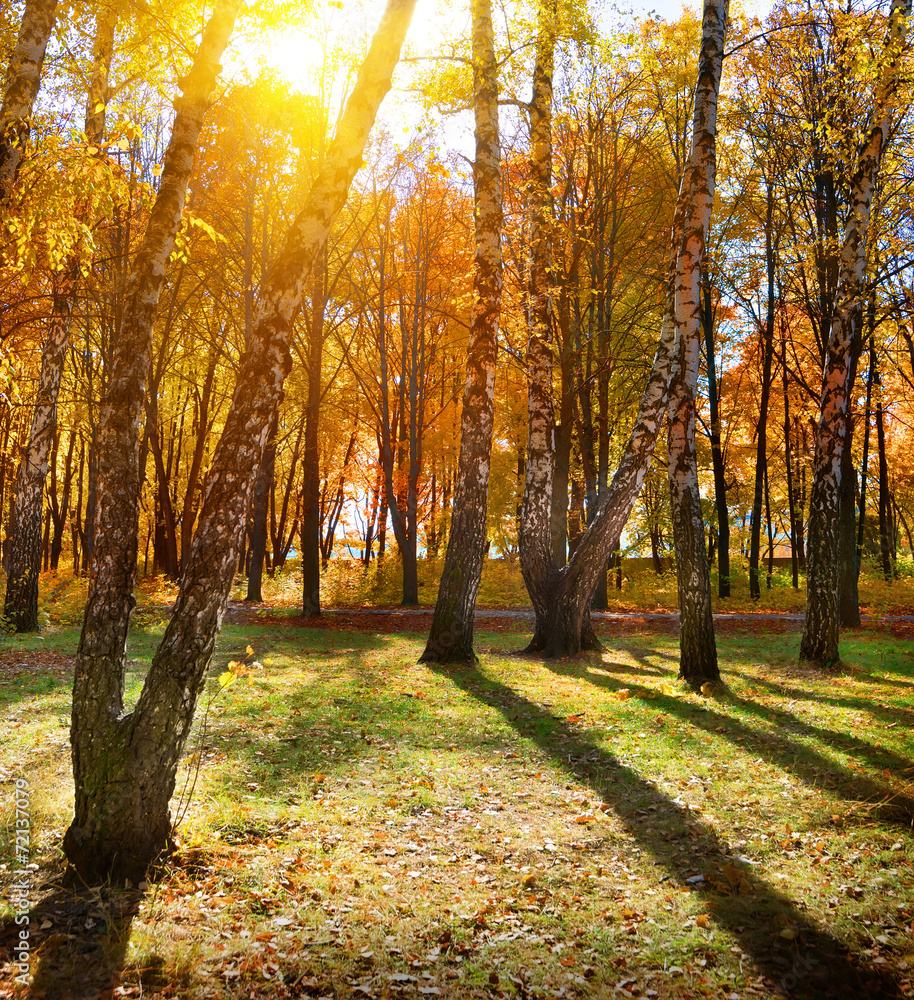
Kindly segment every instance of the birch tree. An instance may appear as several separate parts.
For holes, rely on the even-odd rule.
[[[867,241],[872,202],[896,104],[901,61],[912,0],[893,0],[883,55],[884,65],[871,128],[860,147],[850,187],[850,210],[844,232],[838,278],[837,302],[831,325],[823,373],[808,530],[806,615],[799,659],[825,669],[839,664],[839,519],[843,453],[847,434],[851,371],[856,340],[861,334]]]
[[[679,340],[678,367],[670,394],[668,448],[670,495],[676,557],[680,621],[680,675],[696,687],[719,676],[711,608],[710,583],[695,452],[696,393],[701,339],[701,269],[712,215],[716,168],[716,131],[718,95],[722,68],[728,7],[727,0],[706,0],[693,117],[691,150],[686,173],[690,195],[677,256],[673,312]]]
[[[52,278],[52,307],[42,354],[42,363],[29,437],[18,472],[4,610],[5,619],[16,632],[38,631],[38,580],[41,550],[42,500],[49,467],[49,457],[57,426],[57,402],[65,363],[75,301],[80,262],[78,246]],[[113,49],[117,14],[111,10],[98,15],[92,73],[87,96],[84,127],[88,146],[100,152],[105,130],[105,108],[109,95],[108,78]]]
[[[543,0],[539,6],[532,96],[528,108],[530,128],[530,175],[528,196],[529,253],[526,366],[528,383],[528,438],[524,488],[519,531],[519,554],[524,581],[537,615],[537,631],[531,648],[538,648],[545,640],[539,633],[539,625],[548,610],[550,585],[558,571],[552,544],[551,514],[555,464],[555,412],[553,394],[552,310],[550,284],[552,209],[551,198],[552,158],[552,109],[554,58],[556,39],[556,9],[553,0]]]
[[[536,617],[535,633],[529,649],[551,656],[573,655],[599,645],[590,622],[588,606],[599,578],[621,534],[650,465],[657,436],[669,398],[670,382],[679,353],[678,320],[699,323],[697,310],[693,316],[682,297],[676,313],[679,289],[689,290],[700,281],[698,271],[693,276],[689,266],[699,267],[712,202],[706,187],[713,182],[714,166],[704,161],[715,153],[716,104],[722,61],[726,6],[722,0],[709,0],[705,3],[697,95],[708,107],[696,107],[693,118],[692,155],[681,182],[673,225],[664,314],[658,346],[632,429],[617,470],[605,494],[599,499],[596,513],[564,569],[547,566],[533,600]],[[680,263],[681,251],[688,233],[687,256]],[[705,190],[696,191],[696,185],[704,185]],[[692,302],[697,305],[697,291]]]
[[[30,118],[38,92],[47,45],[54,27],[57,10],[57,0],[28,0],[25,6],[16,45],[7,70],[3,100],[0,110],[0,203],[9,201],[24,154],[30,128]]]
[[[475,659],[472,642],[475,606],[486,548],[487,497],[494,416],[494,388],[502,282],[501,230],[502,226],[501,158],[498,113],[497,71],[490,0],[472,0],[472,45],[476,149],[474,169],[475,219],[475,253],[470,345],[463,402],[460,451],[451,526],[433,619],[422,662],[448,662]]]
[[[124,711],[125,640],[133,599],[133,580],[136,561],[136,523],[112,524],[112,513],[120,504],[126,515],[135,509],[140,485],[128,476],[139,442],[139,412],[112,412],[107,403],[100,438],[100,518],[107,530],[99,530],[84,628],[77,660],[71,733],[76,791],[75,817],[64,838],[64,852],[80,879],[141,879],[151,863],[169,849],[171,838],[170,800],[174,789],[177,763],[186,742],[233,581],[250,496],[291,361],[292,326],[320,248],[344,204],[382,100],[387,93],[416,0],[389,0],[319,173],[260,289],[251,343],[242,360],[231,406],[207,476],[199,520],[173,612],[133,712]],[[238,8],[238,0],[221,0],[207,29],[185,89],[163,175],[163,187],[175,187],[169,178],[192,151],[185,117],[202,116],[221,52]],[[143,376],[124,355],[129,348],[123,330],[111,382],[122,393],[131,378],[133,395]],[[147,268],[160,268],[161,253]]]

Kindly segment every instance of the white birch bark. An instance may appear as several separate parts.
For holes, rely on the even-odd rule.
[[[8,67],[3,100],[0,110],[0,202],[6,202],[11,195],[22,160],[30,129],[30,119],[39,88],[42,68],[49,39],[54,26],[58,0],[27,0],[24,10],[17,42]]]
[[[553,0],[540,2],[532,95],[529,107],[530,131],[530,176],[528,196],[529,220],[528,339],[526,361],[528,388],[528,444],[519,538],[519,553],[524,582],[540,622],[549,607],[548,586],[557,571],[551,540],[551,514],[554,468],[555,413],[552,386],[553,363],[552,342],[551,247],[553,219],[551,193],[552,163],[552,108],[556,10]],[[535,634],[530,650],[541,648],[542,637]]]
[[[230,409],[205,482],[199,520],[173,612],[133,713],[123,716],[123,658],[95,661],[92,679],[77,694],[97,709],[98,728],[91,730],[92,710],[80,712],[76,815],[64,841],[65,853],[80,876],[93,881],[110,875],[137,880],[170,843],[171,823],[169,804],[174,788],[177,764],[188,734],[230,592],[249,501],[284,380],[291,367],[291,326],[320,248],[347,197],[349,187],[362,162],[365,146],[379,107],[388,90],[416,0],[389,0],[317,179],[264,283],[255,315],[252,339],[241,365]],[[123,615],[123,607],[116,593],[113,611]],[[99,617],[104,609],[98,604],[92,612]]]
[[[494,416],[494,386],[498,341],[502,279],[501,229],[503,221],[497,75],[490,0],[472,0],[472,30],[476,148],[474,172],[476,254],[474,269],[474,295],[466,382],[463,400],[460,453],[450,532],[429,638],[421,660],[428,663],[474,660],[472,640],[475,606],[486,548],[487,495]]]
[[[183,211],[189,179],[194,165],[201,127],[215,87],[220,60],[234,26],[242,0],[219,0],[203,33],[191,70],[183,79],[183,95],[175,101],[177,113],[163,168],[160,185],[126,290],[123,319],[113,348],[109,381],[102,407],[97,444],[97,500],[94,544],[90,566],[89,592],[75,670],[71,738],[76,796],[76,815],[63,844],[69,860],[82,872],[94,871],[97,838],[106,827],[108,807],[103,800],[94,815],[91,807],[104,783],[101,778],[120,756],[114,740],[123,711],[126,640],[134,599],[140,491],[140,431],[150,364],[153,324],[158,298]]]
[[[694,105],[690,159],[686,174],[690,194],[676,266],[674,312],[679,341],[679,364],[673,381],[668,408],[668,446],[669,478],[676,558],[680,621],[680,675],[695,686],[719,678],[711,608],[709,569],[705,545],[695,450],[696,394],[701,336],[701,266],[712,215],[715,182],[717,109],[728,11],[728,0],[705,0],[702,37]]]
[[[827,669],[839,664],[839,520],[842,458],[847,428],[849,386],[855,337],[859,337],[863,306],[863,283],[871,208],[880,168],[898,98],[899,68],[912,0],[893,0],[883,56],[884,68],[876,107],[875,123],[860,148],[850,193],[850,211],[844,234],[838,280],[837,302],[829,337],[823,375],[807,542],[807,606],[799,659]]]

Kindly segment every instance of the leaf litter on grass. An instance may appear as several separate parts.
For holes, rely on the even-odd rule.
[[[449,997],[754,996],[905,995],[911,991],[911,829],[881,813],[873,795],[907,794],[898,765],[912,757],[908,731],[900,726],[873,734],[871,722],[911,708],[911,667],[899,668],[908,647],[879,636],[890,652],[885,677],[823,679],[787,670],[780,659],[790,639],[776,637],[759,656],[757,636],[721,641],[728,688],[702,699],[676,681],[675,644],[665,635],[625,636],[596,661],[549,663],[492,652],[478,669],[436,670],[416,665],[417,639],[355,630],[283,630],[274,623],[225,630],[211,683],[249,643],[265,664],[250,685],[227,687],[211,717],[200,776],[178,853],[145,893],[130,926],[116,987],[120,996],[239,997]],[[55,856],[67,815],[47,817],[58,836],[46,845],[43,864]],[[65,711],[63,691],[42,710]],[[489,635],[481,643],[503,648],[505,635]],[[849,790],[863,776],[870,799]]]

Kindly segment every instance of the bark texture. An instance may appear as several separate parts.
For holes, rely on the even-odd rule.
[[[530,241],[527,308],[528,336],[526,363],[528,386],[528,438],[524,489],[519,532],[519,553],[523,578],[537,616],[537,630],[549,607],[549,589],[558,571],[554,557],[551,533],[551,517],[555,459],[554,445],[555,415],[553,394],[552,307],[550,287],[552,220],[551,180],[552,176],[552,108],[556,13],[554,4],[546,0],[540,4],[532,94],[529,106],[530,144],[528,207]],[[543,637],[535,634],[530,650],[542,649]]]
[[[687,248],[690,259],[700,266],[701,250],[694,240],[703,238],[707,228],[696,230],[700,220],[696,212],[709,210],[711,200],[705,195],[699,210],[695,202],[692,166],[688,166],[680,188],[673,225],[665,312],[657,352],[622,459],[606,492],[596,500],[596,512],[565,567],[544,573],[538,596],[532,599],[537,618],[535,634],[529,648],[549,656],[569,656],[599,645],[591,625],[588,608],[595,589],[622,532],[649,467],[660,425],[669,401],[671,380],[679,351],[679,338],[676,314],[676,297],[685,279],[681,260],[688,226],[693,234]],[[692,144],[702,153],[713,153],[713,122],[706,114],[696,122],[712,131],[711,139],[697,137]],[[704,14],[723,32],[725,3],[707,3]],[[718,83],[723,38],[717,42],[717,61],[703,61],[706,84],[716,68]],[[694,304],[697,308],[699,272],[689,273]],[[689,314],[692,324],[701,323],[697,309]],[[691,331],[697,343],[699,325]],[[703,52],[712,43],[703,41]],[[703,530],[700,545],[704,553]],[[683,304],[682,315],[688,314]],[[713,185],[713,164],[710,175]]]
[[[168,826],[147,824],[138,803],[130,816],[118,816],[121,797],[107,794],[110,787],[134,784],[142,757],[131,755],[126,740],[129,723],[123,706],[126,639],[132,610],[138,543],[138,521],[140,490],[140,431],[151,355],[153,319],[167,264],[180,222],[203,119],[215,85],[220,60],[237,16],[241,0],[220,0],[206,28],[190,72],[186,76],[156,198],[143,241],[135,259],[126,294],[122,321],[112,353],[110,382],[103,403],[97,442],[97,504],[88,598],[75,672],[71,737],[76,794],[75,817],[65,837],[64,851],[82,878],[96,878],[130,864],[154,841],[167,842]],[[131,823],[136,836],[117,837],[116,822]],[[162,776],[152,775],[148,780],[154,785]]]
[[[463,400],[460,450],[450,532],[430,633],[420,662],[474,661],[473,630],[476,601],[487,544],[487,497],[494,416],[494,384],[497,353],[503,268],[501,246],[502,219],[501,162],[497,96],[497,74],[490,0],[472,0],[472,26],[476,144],[474,177],[475,229],[474,296],[466,382]]]
[[[38,574],[41,544],[40,529],[50,447],[57,432],[57,402],[66,359],[79,274],[79,248],[53,278],[52,305],[47,334],[42,350],[42,365],[27,446],[18,472],[15,511],[13,515],[4,614],[10,626],[17,632],[38,631]],[[99,17],[96,34],[92,75],[88,91],[85,118],[86,140],[100,149],[105,127],[105,112],[95,108],[108,100],[108,74],[113,49],[116,14],[110,13]]]
[[[884,55],[885,65],[873,127],[860,149],[850,191],[850,209],[845,229],[839,270],[837,302],[831,327],[824,366],[808,528],[807,555],[807,597],[806,614],[799,659],[825,669],[839,665],[839,519],[843,453],[847,424],[850,380],[855,335],[859,336],[863,305],[863,282],[871,205],[897,99],[899,67],[912,0],[893,0]]]
[[[27,0],[24,10],[17,42],[8,66],[3,101],[0,107],[0,203],[8,201],[15,185],[17,175],[22,162],[30,128],[30,118],[40,85],[41,73],[47,46],[54,25],[57,9],[57,0]]]
[[[170,804],[178,760],[185,744],[231,588],[251,492],[291,359],[289,345],[292,323],[319,250],[346,198],[382,99],[388,91],[416,0],[390,0],[355,83],[324,165],[265,280],[254,319],[254,337],[243,358],[232,402],[206,481],[200,515],[175,607],[134,712],[123,715],[123,659],[87,655],[81,645],[74,705],[73,743],[76,778],[76,815],[65,839],[65,852],[81,878],[94,881],[108,877],[138,879],[168,847],[171,830]],[[86,628],[95,634],[101,621],[123,633],[129,610],[120,599],[109,614],[97,601],[87,612]],[[224,2],[213,17],[227,10]],[[238,8],[233,0],[231,20]]]
[[[716,139],[717,107],[726,32],[728,4],[725,0],[706,0],[693,115],[691,152],[687,172],[689,197],[676,264],[674,313],[679,341],[679,365],[670,394],[668,448],[670,493],[676,557],[680,620],[680,675],[695,687],[719,677],[711,609],[710,583],[695,452],[696,393],[701,335],[701,267],[712,215],[716,168]]]

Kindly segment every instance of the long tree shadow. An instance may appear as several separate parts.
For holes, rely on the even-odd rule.
[[[39,899],[29,915],[30,989],[27,995],[44,1000],[80,1000],[108,996],[121,984],[133,920],[139,909],[144,893],[138,890],[85,889],[76,891],[53,889],[50,893]],[[10,961],[14,947],[18,945],[21,928],[11,918],[0,924],[0,946]],[[145,986],[156,986],[156,969],[148,966],[141,974]]]
[[[681,699],[652,690],[650,694],[654,705],[692,725],[714,735],[737,741],[771,763],[787,770],[809,787],[820,789],[824,787],[848,800],[868,803],[871,813],[882,822],[910,829],[914,813],[914,799],[868,777],[852,773],[815,749],[773,732],[761,732],[732,716],[695,703],[684,703]],[[553,672],[584,680],[609,690],[618,690],[623,685],[604,674],[593,673],[584,666],[545,660],[544,665]],[[727,691],[724,696],[739,704],[743,701]],[[899,756],[898,761],[907,767],[911,762]],[[764,717],[764,710],[758,709],[758,714]],[[783,715],[799,723],[792,715]],[[868,743],[863,745],[876,752]]]
[[[748,698],[740,696],[730,688],[724,688],[721,698],[770,723],[776,721],[784,728],[798,735],[811,736],[863,760],[874,769],[888,769],[898,774],[914,772],[914,760],[900,755],[889,749],[877,746],[856,736],[812,724],[785,710],[768,705],[761,705]],[[585,679],[592,683],[600,684],[597,675],[583,667],[568,667],[568,675]],[[814,696],[799,689],[779,688],[774,685],[766,685],[786,697],[805,700]],[[626,664],[607,664],[604,660],[603,667],[618,666],[621,671],[629,670]],[[651,691],[651,697],[666,705],[665,699]],[[554,671],[561,669],[554,664],[547,664]],[[750,681],[755,679],[744,675],[739,675]],[[702,711],[698,706],[693,711]],[[634,672],[644,672],[636,668]]]
[[[758,717],[770,721],[775,718],[782,727],[796,734],[812,736],[835,748],[846,752],[862,760],[875,769],[888,769],[898,773],[914,773],[914,760],[900,755],[889,749],[881,747],[855,736],[810,723],[783,709],[770,706],[762,706],[727,689],[722,697]]]
[[[775,682],[753,675],[731,670],[730,674],[741,678],[751,685],[765,688],[785,697],[800,700],[820,701],[832,705],[859,711],[865,711],[878,718],[885,719],[914,728],[914,709],[900,706],[876,704],[870,699],[845,697],[828,694],[815,693],[804,689]]]
[[[553,758],[556,764],[591,788],[613,807],[638,842],[684,886],[695,871],[695,855],[723,861],[737,852],[711,828],[573,726],[560,720],[504,683],[487,678],[477,667],[432,668],[451,679],[455,685],[482,703],[500,712],[515,730]],[[707,905],[717,923],[729,931],[765,974],[793,996],[820,1000],[849,997],[894,998],[900,995],[897,982],[890,970],[859,965],[839,940],[800,911],[792,901],[751,870],[746,870],[739,894],[717,896],[706,883],[697,883],[694,890],[708,897]],[[781,932],[787,925],[796,935],[788,942]]]

